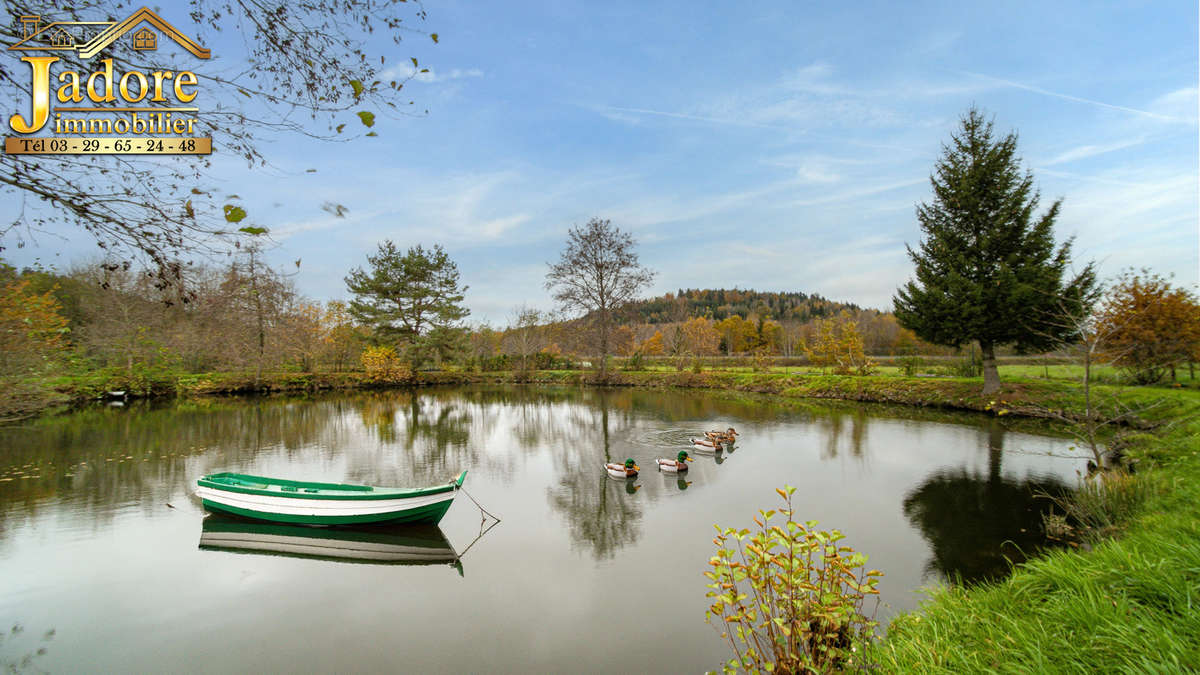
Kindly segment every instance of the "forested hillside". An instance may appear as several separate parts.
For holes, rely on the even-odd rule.
[[[735,289],[681,289],[675,294],[670,293],[633,304],[630,309],[644,322],[655,324],[680,321],[693,317],[704,317],[720,320],[736,315],[745,318],[752,316],[780,320],[796,320],[804,322],[810,319],[833,316],[844,310],[856,312],[861,308],[854,304],[832,301],[819,295],[800,292],[765,292]]]

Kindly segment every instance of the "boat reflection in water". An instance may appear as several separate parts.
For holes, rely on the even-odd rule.
[[[463,570],[460,557],[439,527],[432,525],[403,525],[354,528],[324,528],[259,522],[212,514],[204,519],[199,544],[200,549],[276,555],[368,564],[421,565],[445,564],[454,567],[462,576]]]

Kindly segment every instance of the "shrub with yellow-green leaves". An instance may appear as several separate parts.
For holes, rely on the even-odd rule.
[[[367,348],[362,355],[362,361],[367,381],[375,383],[398,383],[412,380],[412,371],[408,364],[401,361],[394,348],[387,346],[373,346]]]
[[[866,569],[867,556],[837,543],[845,537],[838,530],[818,531],[816,521],[795,522],[791,501],[794,486],[776,490],[787,506],[779,510],[759,511],[756,530],[717,527],[717,554],[711,558],[707,597],[714,600],[706,614],[709,623],[718,623],[736,656],[725,664],[724,671],[804,673],[822,673],[860,667],[863,644],[873,639],[877,622],[862,611],[867,596],[878,595],[877,584],[882,571]],[[787,519],[781,524],[770,523],[777,515]]]

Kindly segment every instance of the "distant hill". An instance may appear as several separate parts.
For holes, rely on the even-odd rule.
[[[778,320],[797,320],[803,322],[813,318],[835,315],[845,309],[857,311],[861,308],[854,304],[835,302],[818,295],[799,292],[764,292],[736,289],[681,289],[676,293],[672,293],[631,304],[630,310],[645,323],[668,323],[704,315],[715,320],[721,320],[733,315],[748,318],[751,314]]]

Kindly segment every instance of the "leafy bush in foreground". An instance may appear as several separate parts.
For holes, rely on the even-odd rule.
[[[872,639],[877,622],[862,612],[867,595],[878,595],[877,584],[882,571],[865,569],[867,556],[837,543],[845,537],[840,532],[816,530],[817,521],[795,522],[791,501],[794,486],[776,490],[787,506],[777,511],[759,511],[757,532],[717,527],[717,554],[711,558],[707,597],[715,600],[705,615],[710,624],[716,616],[722,623],[722,637],[728,639],[736,656],[724,666],[727,673],[741,668],[749,672],[820,673],[860,666],[861,646]],[[772,525],[770,521],[778,514],[787,518],[783,525]]]

